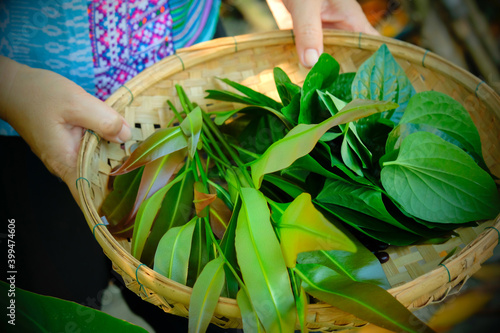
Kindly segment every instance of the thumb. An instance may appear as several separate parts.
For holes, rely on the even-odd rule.
[[[130,139],[131,135],[130,127],[122,116],[116,111],[108,105],[97,98],[85,92],[79,98],[78,107],[66,113],[64,117],[65,121],[73,125],[89,129],[95,132],[104,139],[116,142],[122,143]]]
[[[321,14],[322,2],[321,0],[311,0],[307,1],[287,1],[286,4],[289,11],[292,17],[296,46],[300,61],[305,67],[312,67],[317,61],[320,55],[323,51],[323,38]]]

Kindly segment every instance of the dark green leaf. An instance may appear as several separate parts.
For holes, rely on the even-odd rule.
[[[352,101],[352,93],[351,91],[352,83],[357,72],[349,72],[340,74],[331,87],[329,92],[334,95],[338,98],[346,102]]]
[[[113,190],[105,199],[101,207],[101,215],[105,216],[111,227],[117,226],[126,223],[131,213],[140,184],[143,171],[143,168],[139,168],[129,173],[117,176],[113,182]]]
[[[426,132],[417,132],[410,135],[403,140],[398,157],[395,161],[385,162],[381,174],[382,183],[386,191],[409,213],[419,218],[433,222],[446,223],[460,223],[496,217],[500,209],[500,201],[495,183],[489,174],[475,164],[471,157],[457,147],[433,134]]]
[[[72,302],[52,297],[37,294],[18,288],[13,291],[7,283],[0,281],[0,292],[2,296],[0,299],[0,304],[4,312],[3,320],[1,327],[4,327],[3,332],[39,332],[44,333],[77,331],[93,333],[106,332],[138,333],[146,333],[146,330],[120,319],[115,318],[103,312]],[[16,295],[7,297],[10,292]]]
[[[276,87],[282,103],[285,107],[290,103],[293,97],[300,92],[301,88],[293,83],[285,72],[279,67],[275,67],[273,71],[274,78]]]
[[[300,103],[300,111],[298,123],[305,124],[311,124],[316,117],[315,112],[318,112],[318,104],[314,102],[317,100],[317,90],[329,90],[337,78],[339,74],[340,67],[337,61],[330,55],[326,53],[320,54],[320,56],[316,64],[311,69],[305,79],[302,87],[302,91]]]

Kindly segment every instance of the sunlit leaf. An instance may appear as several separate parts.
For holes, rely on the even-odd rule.
[[[323,216],[315,207],[312,203],[310,194],[304,193],[296,198],[286,209],[277,225],[277,229],[280,236],[280,243],[286,265],[291,268],[295,267],[297,257],[298,253],[319,250],[341,250],[355,252],[357,247],[340,231]]]
[[[270,173],[283,169],[291,165],[294,161],[310,152],[326,131],[334,126],[361,118],[379,112],[389,109],[394,108],[395,104],[391,102],[381,103],[373,103],[373,101],[356,100],[346,105],[343,110],[319,124],[314,125],[300,124],[295,127],[282,139],[273,143],[256,162],[251,165],[252,176],[255,187],[259,188],[264,175]]]
[[[191,248],[193,233],[198,217],[194,217],[191,221],[182,226],[172,228],[167,231],[160,241],[155,255],[154,270],[168,278],[185,285],[187,281],[189,258]]]
[[[243,328],[245,333],[263,333],[265,332],[254,308],[253,307],[247,292],[246,288],[242,288],[238,291],[236,299],[242,316]]]
[[[185,135],[188,139],[188,146],[187,144],[189,154],[192,159],[197,149],[198,144],[202,127],[203,120],[202,117],[202,111],[200,107],[195,107],[192,111],[188,113],[185,119],[181,122],[179,126]]]
[[[257,190],[250,188],[241,188],[242,207],[239,214],[235,242],[237,258],[244,281],[248,289],[251,302],[267,332],[290,332],[294,329],[296,316],[295,303],[289,280],[288,273],[281,251],[280,246],[271,224],[269,208],[263,195]]]
[[[385,290],[375,285],[361,282],[356,282],[339,274],[327,267],[315,264],[298,264],[295,270],[302,280],[302,285],[309,294],[342,310],[352,314],[361,319],[387,329],[398,332],[423,333],[432,333],[433,331],[422,322]]]
[[[224,282],[224,261],[222,257],[218,257],[207,264],[204,268],[194,285],[190,300],[189,309],[189,333],[204,333],[207,329],[210,323],[216,307]]]

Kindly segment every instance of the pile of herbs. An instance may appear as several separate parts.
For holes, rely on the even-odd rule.
[[[232,111],[207,113],[190,101],[181,87],[176,86],[183,109],[178,110],[168,101],[179,125],[160,129],[140,144],[114,173],[113,190],[103,203],[102,212],[110,223],[109,229],[117,235],[131,237],[132,255],[164,276],[193,288],[189,311],[189,332],[202,332],[206,330],[220,296],[235,298],[241,311],[245,332],[293,332],[297,322],[305,333],[307,303],[321,300],[377,325],[395,331],[432,332],[386,291],[389,286],[378,260],[351,232],[395,246],[446,240],[457,227],[492,218],[499,213],[500,201],[496,185],[483,160],[479,135],[468,113],[462,105],[447,95],[433,91],[416,93],[405,73],[384,44],[355,73],[340,73],[338,61],[324,53],[307,75],[302,87],[294,84],[283,70],[275,67],[274,76],[281,103],[228,79],[221,80],[240,93],[223,90],[208,90],[208,99],[241,103],[248,106]]]

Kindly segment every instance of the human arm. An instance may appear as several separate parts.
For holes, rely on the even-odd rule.
[[[357,1],[353,0],[267,0],[270,9],[280,29],[292,29],[293,27],[297,50],[301,63],[307,67],[311,67],[317,60],[319,56],[323,51],[323,28],[338,29],[361,32],[374,35],[380,34],[370,24]]]
[[[28,144],[34,152],[51,172],[62,179],[68,186],[74,198],[78,198],[75,182],[77,177],[76,166],[80,142],[85,129],[91,129],[105,139],[116,142],[123,142],[130,138],[130,129],[124,118],[109,106],[90,94],[73,82],[58,74],[47,70],[31,68],[16,62],[8,58],[0,56],[0,72],[2,76],[0,83],[0,118],[8,122]]]

